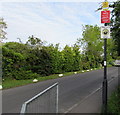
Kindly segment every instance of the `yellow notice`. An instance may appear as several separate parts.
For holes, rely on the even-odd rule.
[[[103,2],[102,4],[102,8],[108,8],[109,6],[109,2]]]

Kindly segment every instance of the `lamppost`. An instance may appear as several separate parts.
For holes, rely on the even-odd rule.
[[[103,10],[101,12],[101,23],[104,23],[104,25],[105,26],[101,27],[101,38],[105,39],[104,40],[104,76],[102,84],[102,97],[103,111],[106,115],[107,111],[107,100],[108,88],[107,73],[107,38],[110,38],[110,29],[107,25],[107,23],[110,23],[110,11],[108,10],[109,8],[109,2],[106,0],[102,3],[102,8],[97,9],[99,10]]]
[[[108,88],[107,73],[107,38],[110,38],[110,28],[108,27],[109,28],[105,28],[107,27],[107,23],[110,23],[110,11],[108,10],[109,6],[109,4],[107,0],[104,0],[106,1],[102,3],[102,7],[103,11],[101,11],[101,23],[104,23],[104,28],[105,29],[101,30],[103,35],[102,36],[103,40],[104,38],[104,76],[102,86],[102,97],[103,111],[106,115],[107,112],[107,100]]]
[[[103,105],[103,112],[106,113],[107,113],[107,96],[108,88],[107,75],[107,38],[104,38],[104,77],[102,87],[103,91],[102,89],[102,99],[103,103],[102,101]],[[105,23],[104,26],[107,26],[107,23]]]

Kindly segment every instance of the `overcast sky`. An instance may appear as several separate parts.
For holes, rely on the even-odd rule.
[[[6,2],[1,2],[0,7],[1,7],[0,14],[2,14],[1,17],[3,17],[8,26],[7,30],[7,37],[8,39],[4,41],[20,41],[16,38],[21,38],[22,42],[26,42],[27,41],[29,36],[34,35],[34,36],[53,44],[60,43],[60,46],[63,47],[67,44],[70,45],[74,44],[77,39],[77,38],[82,37],[82,25],[87,25],[85,24],[93,25],[97,24],[97,25],[101,26],[100,19],[100,11],[96,12],[95,11],[100,5],[99,3],[104,1],[102,0],[97,0],[98,2],[94,0],[91,2],[90,0],[86,0],[83,2],[75,2],[71,1],[69,2],[65,0],[66,2],[61,1],[59,2],[55,2],[55,0],[51,2],[41,2],[35,1],[37,2],[33,2],[30,0],[26,0],[29,2],[16,2],[13,0],[15,2],[8,2],[5,0]]]

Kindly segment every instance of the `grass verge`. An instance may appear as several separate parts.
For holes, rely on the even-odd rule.
[[[6,89],[16,87],[25,85],[33,83],[33,79],[25,80],[17,80],[13,79],[15,80],[11,79],[4,79],[6,80],[2,81],[2,85],[3,89]],[[36,79],[40,82],[41,81],[45,81],[46,80],[60,78],[59,74],[55,74],[53,75],[41,77],[39,77]],[[62,76],[60,77],[63,77],[75,74],[74,72],[67,72],[62,74],[64,75]],[[97,70],[102,68],[94,68],[96,69],[91,69],[93,70]],[[77,73],[82,73],[82,71],[77,71]],[[87,72],[87,70],[84,70],[84,72]],[[90,69],[89,71],[91,71]]]
[[[33,79],[25,80],[17,80],[13,79],[15,80],[11,79],[5,79],[2,83],[3,89],[6,89],[16,87],[25,85],[33,83]],[[59,74],[55,74],[54,75],[39,77],[36,79],[39,81],[43,81],[51,79],[59,78]],[[74,72],[67,72],[66,74],[65,72],[63,76],[60,77],[64,77],[67,76],[74,74]]]
[[[115,91],[114,91],[108,100],[108,113],[116,115],[120,115],[120,85],[119,88]]]

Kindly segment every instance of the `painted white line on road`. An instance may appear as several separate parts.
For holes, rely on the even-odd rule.
[[[77,106],[81,103],[83,102],[89,97],[98,91],[103,87],[101,85],[101,87],[97,89],[87,96],[82,100],[78,103],[75,104],[66,111],[65,114],[67,113]]]
[[[76,107],[81,103],[82,103],[89,97],[101,89],[102,89],[102,84],[100,87],[95,90],[90,94],[84,98],[84,99],[79,102],[75,104],[66,111],[65,110],[64,115],[71,111],[72,109]],[[108,81],[108,85],[109,87],[109,83],[110,83],[117,77],[112,78],[112,79]]]

